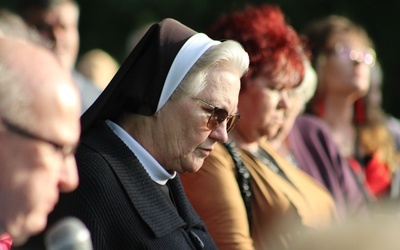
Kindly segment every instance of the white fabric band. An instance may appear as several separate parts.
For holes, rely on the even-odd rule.
[[[177,87],[182,80],[190,69],[206,50],[212,46],[220,43],[219,41],[213,40],[203,33],[197,33],[190,38],[182,47],[175,58],[172,64],[165,81],[157,108],[157,112],[163,107]]]

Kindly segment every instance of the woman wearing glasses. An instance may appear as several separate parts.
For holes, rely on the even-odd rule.
[[[384,120],[379,110],[368,107],[363,99],[369,89],[371,68],[375,62],[375,54],[372,43],[365,30],[345,17],[335,16],[330,16],[321,20],[315,21],[308,26],[305,31],[312,54],[312,63],[318,75],[318,88],[315,96],[309,105],[308,111],[320,117],[327,122],[334,140],[338,146],[340,151],[348,160],[352,169],[359,178],[360,182],[371,195],[372,200],[388,197],[391,190],[391,180],[397,164],[394,139],[385,126]]]
[[[77,191],[68,196],[62,196],[59,204],[49,219],[50,224],[65,216],[75,216],[84,222],[91,232],[94,249],[110,250],[125,249],[216,249],[215,244],[201,220],[188,201],[183,190],[178,173],[195,172],[202,166],[204,160],[212,151],[216,142],[225,142],[228,138],[227,133],[233,128],[240,117],[237,113],[238,94],[240,87],[240,78],[248,67],[249,59],[247,54],[239,43],[229,40],[222,42],[211,39],[204,34],[196,32],[172,19],[166,19],[153,25],[127,58],[108,86],[101,95],[82,117],[82,138],[76,155],[80,179],[80,184]],[[34,241],[26,249],[34,246]]]
[[[298,236],[299,231],[306,229],[315,229],[327,226],[336,219],[336,212],[331,195],[309,176],[286,161],[266,142],[265,137],[273,137],[281,126],[284,119],[284,114],[288,106],[288,91],[300,83],[304,74],[303,55],[297,34],[284,20],[283,14],[278,7],[267,5],[253,7],[223,17],[212,26],[209,34],[216,39],[232,39],[241,42],[250,57],[250,65],[248,73],[242,79],[238,107],[242,119],[229,135],[229,142],[225,144],[218,143],[198,173],[182,175],[181,178],[190,201],[205,223],[220,249],[283,249],[288,248],[291,240]]]

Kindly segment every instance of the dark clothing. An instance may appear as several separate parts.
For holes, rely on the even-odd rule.
[[[196,249],[196,237],[199,237],[205,249],[216,249],[215,244],[201,220],[192,207],[185,195],[178,174],[174,179],[167,181],[176,207],[167,198],[161,189],[150,177],[137,158],[112,130],[102,121],[95,124],[82,138],[77,153],[77,160],[80,179],[80,184],[77,190],[71,193],[62,195],[59,203],[49,218],[49,226],[63,217],[72,215],[81,220],[91,232],[94,249],[104,250],[141,249]],[[43,234],[34,238],[26,245],[26,250],[43,243]]]
[[[303,114],[298,117],[288,137],[289,147],[299,167],[328,189],[335,201],[339,215],[343,219],[353,216],[364,216],[367,212],[367,207],[364,195],[352,172],[347,163],[346,159],[341,156],[337,148],[330,135],[327,125],[320,119],[311,115]]]

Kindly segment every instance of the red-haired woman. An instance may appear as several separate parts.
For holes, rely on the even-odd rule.
[[[304,56],[300,40],[293,28],[286,23],[279,6],[263,5],[258,7],[251,7],[228,16],[224,16],[211,27],[209,35],[217,39],[233,39],[239,41],[248,53],[250,58],[250,66],[247,75],[242,79],[238,107],[242,119],[231,133],[227,144],[217,144],[199,171],[194,174],[180,175],[190,201],[205,222],[210,232],[220,249],[283,249],[287,247],[292,239],[299,235],[299,230],[323,228],[336,220],[336,211],[332,198],[328,192],[300,169],[296,168],[284,159],[266,142],[265,137],[273,137],[281,126],[284,119],[284,114],[288,106],[288,91],[296,86],[301,82],[304,72],[303,60]]]

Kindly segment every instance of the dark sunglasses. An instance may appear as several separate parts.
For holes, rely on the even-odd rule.
[[[241,117],[240,114],[233,114],[229,115],[229,113],[225,110],[214,106],[206,102],[205,101],[195,97],[191,97],[199,103],[208,107],[210,107],[205,109],[205,110],[211,113],[210,117],[208,121],[207,126],[210,130],[214,130],[222,123],[227,119],[227,123],[226,127],[227,133],[231,131],[235,126],[238,121],[239,121]]]
[[[3,118],[0,118],[2,121],[5,127],[8,131],[28,139],[39,141],[49,144],[54,147],[56,151],[60,152],[63,156],[65,158],[69,155],[70,155],[74,154],[76,150],[76,146],[70,146],[62,145],[53,141],[34,134],[26,130],[15,125],[8,121]]]

